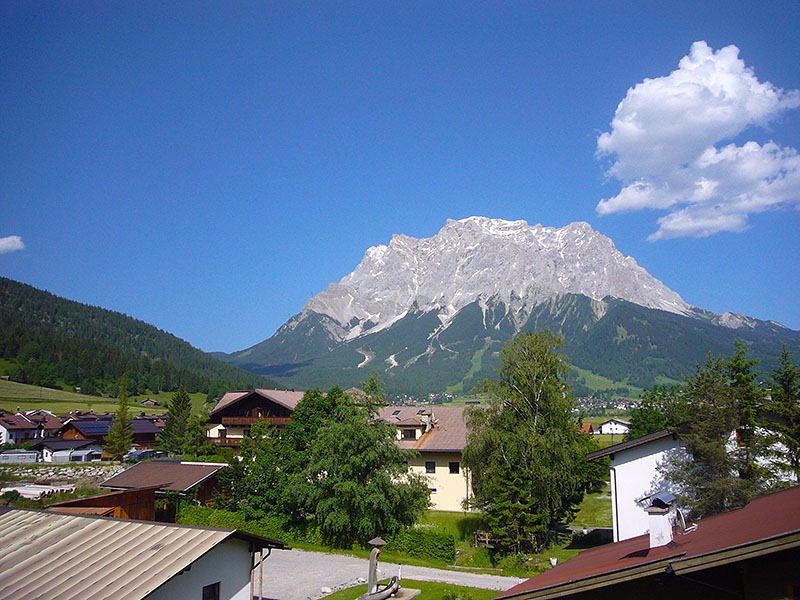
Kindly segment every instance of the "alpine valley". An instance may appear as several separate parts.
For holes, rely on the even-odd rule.
[[[737,339],[746,343],[764,371],[770,370],[784,343],[790,351],[800,351],[800,334],[777,323],[729,313],[721,315],[687,304],[681,297],[617,250],[612,240],[580,222],[558,229],[516,221],[472,217],[457,221],[449,220],[436,236],[422,240],[396,234],[388,245],[369,248],[357,269],[310,300],[270,338],[250,348],[227,355],[218,352],[216,356],[239,367],[298,388],[357,385],[376,370],[390,394],[467,393],[485,377],[494,377],[503,344],[516,333],[549,328],[565,340],[564,352],[573,366],[571,380],[577,394],[611,388],[632,392],[661,383],[678,382],[710,354],[732,354]]]

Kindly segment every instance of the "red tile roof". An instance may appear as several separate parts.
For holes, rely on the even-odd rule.
[[[716,565],[743,559],[754,545],[767,545],[783,543],[783,547],[800,546],[800,485],[792,488],[757,498],[743,508],[703,519],[697,522],[697,529],[685,534],[676,533],[674,541],[664,546],[649,549],[649,534],[587,550],[567,561],[500,594],[496,598],[511,598],[517,596],[536,597],[538,592],[555,597],[569,593],[573,593],[584,584],[584,588],[610,585],[618,580],[648,576],[669,568],[676,573],[692,571],[712,562]],[[723,554],[732,549],[738,550],[732,553]],[[609,576],[619,574],[617,580]]]
[[[0,412],[0,423],[6,430],[17,430],[36,429],[37,425],[21,414],[15,414]]]

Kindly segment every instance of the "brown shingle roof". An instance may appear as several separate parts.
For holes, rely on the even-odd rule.
[[[284,407],[293,412],[304,395],[303,391],[261,389],[257,389],[250,391],[246,391],[228,392],[223,396],[211,412],[212,415],[250,395],[255,394],[272,401]]]
[[[462,452],[465,446],[467,430],[463,406],[438,406],[430,408],[387,406],[381,409],[379,415],[382,420],[399,427],[415,427],[424,426],[423,415],[433,413],[434,425],[430,432],[425,433],[417,440],[401,440],[397,442],[398,446],[404,449],[410,449],[421,452]]]
[[[704,564],[723,564],[747,558],[750,551],[765,552],[772,548],[800,547],[800,485],[793,488],[757,498],[743,508],[699,520],[695,530],[685,534],[676,534],[673,543],[650,549],[648,534],[583,551],[575,557],[556,567],[524,582],[497,596],[498,599],[515,597],[534,598],[541,596],[557,597],[578,591],[589,586],[599,587],[620,581],[645,577],[667,571],[679,574],[685,569],[696,570]],[[600,579],[613,573],[619,573],[619,578]],[[738,552],[721,554],[735,547]]]
[[[101,483],[99,487],[108,488],[119,488],[126,489],[146,487],[163,484],[162,490],[186,492],[213,475],[226,466],[214,463],[183,463],[176,461],[152,461],[138,463]]]

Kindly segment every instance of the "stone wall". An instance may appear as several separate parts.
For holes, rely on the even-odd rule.
[[[115,475],[131,465],[115,462],[106,463],[66,464],[61,465],[55,464],[44,464],[3,466],[0,470],[3,474],[9,474],[15,482],[47,483],[58,482],[69,482],[80,487],[95,487],[101,482]]]

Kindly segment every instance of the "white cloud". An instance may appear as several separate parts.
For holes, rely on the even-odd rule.
[[[0,238],[0,254],[11,252],[18,250],[24,249],[25,246],[20,236],[14,235]]]
[[[693,43],[689,55],[681,59],[679,68],[666,77],[647,79],[630,89],[618,106],[609,131],[598,137],[598,156],[611,158],[613,162],[608,173],[620,181],[623,187],[617,195],[599,202],[596,209],[600,215],[644,209],[668,210],[668,214],[658,220],[659,228],[649,239],[658,239],[686,236],[703,237],[722,231],[743,231],[750,214],[791,205],[800,207],[800,160],[796,149],[781,147],[771,141],[761,145],[753,140],[739,147],[732,143],[720,146],[752,126],[765,126],[785,111],[800,106],[800,90],[785,91],[767,82],[759,82],[752,70],[740,59],[738,47],[728,46],[715,52],[703,41]]]

